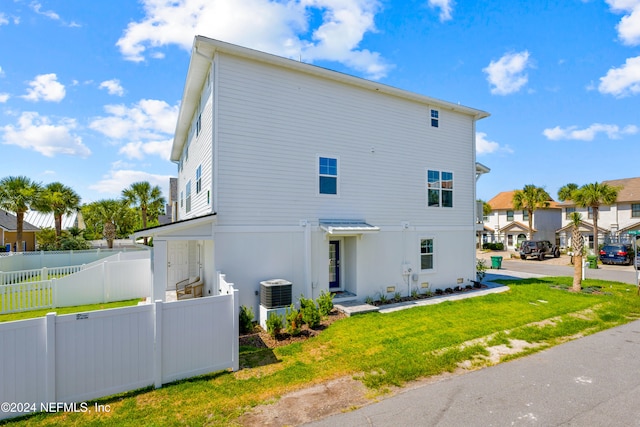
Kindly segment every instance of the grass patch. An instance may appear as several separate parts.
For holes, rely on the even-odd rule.
[[[123,301],[77,306],[66,307],[50,308],[12,313],[0,315],[0,322],[4,322],[29,319],[46,316],[47,313],[55,312],[59,315],[108,309],[137,305],[140,299],[132,299]]]
[[[147,390],[101,400],[110,402],[110,414],[56,414],[32,416],[15,424],[44,425],[117,425],[130,426],[176,424],[199,425],[236,425],[240,415],[255,406],[273,401],[288,392],[343,376],[356,377],[374,391],[383,392],[393,386],[401,386],[410,381],[454,370],[461,362],[487,355],[487,345],[507,344],[508,339],[519,339],[540,344],[535,348],[529,348],[511,358],[538,351],[563,341],[625,323],[638,317],[640,313],[640,297],[635,295],[635,286],[585,279],[585,287],[599,287],[600,292],[575,294],[559,288],[571,283],[571,278],[542,278],[510,282],[511,290],[503,293],[415,308],[387,314],[373,313],[346,318],[333,324],[318,336],[307,341],[273,349],[242,348],[240,364],[244,369],[234,373],[222,372],[168,385],[158,390]],[[466,342],[490,337],[485,344],[466,345]]]

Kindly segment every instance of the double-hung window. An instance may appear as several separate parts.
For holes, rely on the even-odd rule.
[[[431,109],[430,112],[431,126],[436,128],[439,127],[439,111],[434,109]]]
[[[453,172],[448,172],[433,170],[427,170],[427,198],[429,207],[453,207],[453,191],[454,187]]]
[[[514,211],[512,210],[507,210],[506,214],[507,218],[507,221],[514,221]]]
[[[433,270],[434,266],[434,239],[420,239],[420,258],[421,270]]]
[[[636,217],[640,217],[640,204],[632,204],[631,207],[631,216],[635,218]]]
[[[576,210],[576,208],[574,207],[569,207],[565,208],[565,218],[567,219],[571,219],[571,214],[575,212]]]
[[[190,212],[191,208],[191,180],[189,180],[186,185],[186,190],[185,188],[186,196],[186,211],[187,213]]]
[[[202,188],[202,182],[201,177],[202,169],[200,164],[196,170],[196,194],[199,194]]]
[[[319,194],[338,195],[338,158],[319,157],[318,166],[318,188]]]

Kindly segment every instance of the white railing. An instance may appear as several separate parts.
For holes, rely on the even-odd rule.
[[[222,272],[218,271],[215,273],[217,274],[218,288],[218,294],[220,295],[231,294],[235,290],[234,285],[233,283],[230,283],[226,281],[226,275],[221,273]]]
[[[157,388],[169,382],[226,369],[239,370],[238,331],[239,306],[237,290],[231,294],[165,303],[161,302],[130,307],[59,316],[54,313],[37,319],[0,323],[0,402],[30,403],[19,407],[24,413],[41,411],[52,402],[66,403],[80,402],[153,385]],[[23,415],[15,412],[0,411],[0,419]]]
[[[120,248],[118,249],[103,249],[72,251],[49,251],[0,253],[0,271],[9,271],[38,269],[44,267],[57,267],[62,266],[87,264],[116,254],[120,252],[125,253],[134,252],[149,253],[148,249],[130,248]]]
[[[37,281],[15,284],[9,284],[0,286],[0,314],[10,313],[48,308],[54,307],[53,299],[52,280],[45,280],[43,281]]]
[[[75,273],[83,269],[85,265],[75,265],[73,266],[55,267],[49,268],[45,267],[38,269],[11,271],[6,272],[0,271],[0,286],[5,285],[33,281],[44,281]]]
[[[37,280],[15,284],[0,285],[0,314],[54,307],[62,307],[110,302],[138,298],[145,298],[150,295],[151,285],[151,276],[150,261],[148,257],[140,259],[104,261],[96,264],[84,266],[74,273],[58,278],[52,278],[48,280]]]

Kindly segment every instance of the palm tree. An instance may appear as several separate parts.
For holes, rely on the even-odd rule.
[[[598,253],[599,244],[598,237],[598,219],[599,207],[602,205],[611,205],[615,203],[620,189],[619,187],[613,187],[605,183],[596,183],[586,184],[573,192],[573,200],[577,206],[591,208],[593,217],[594,249],[594,253]]]
[[[569,183],[561,187],[558,191],[558,198],[560,201],[573,200],[573,193],[578,189],[578,185],[574,183]]]
[[[165,200],[162,196],[159,186],[151,186],[148,181],[134,183],[127,189],[123,190],[122,195],[126,202],[131,206],[131,205],[140,210],[142,223],[142,229],[147,228],[148,217],[156,219],[164,206]],[[147,237],[144,237],[144,244],[147,245]]]
[[[38,210],[45,212],[53,212],[55,221],[55,226],[56,236],[60,239],[62,228],[62,216],[71,214],[79,209],[80,205],[80,196],[71,188],[59,182],[54,182],[45,186],[37,206]]]
[[[42,188],[40,184],[33,181],[29,178],[24,176],[10,176],[0,180],[0,208],[10,211],[16,214],[17,225],[16,242],[16,251],[22,252],[24,214],[28,211],[31,205],[37,202]]]
[[[102,228],[102,234],[107,242],[108,248],[113,248],[113,242],[117,236],[118,229],[117,224],[120,222],[127,221],[129,207],[123,201],[114,199],[103,199],[84,206],[83,209],[86,221],[92,225],[94,229]]]
[[[572,291],[577,292],[581,292],[582,268],[582,261],[584,246],[584,239],[579,230],[582,218],[581,214],[577,212],[572,212],[570,218],[572,225],[572,245],[573,255],[574,271]]]
[[[532,224],[534,211],[540,208],[549,207],[551,198],[544,188],[530,184],[524,186],[523,190],[515,190],[512,201],[514,209],[518,210],[522,209],[528,211],[528,217],[529,239],[533,239],[533,228]]]

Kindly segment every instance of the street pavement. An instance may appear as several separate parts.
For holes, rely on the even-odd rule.
[[[406,389],[391,397],[350,412],[339,414],[306,425],[309,426],[457,426],[640,426],[640,320],[575,340],[526,357],[465,374],[446,376],[435,382]],[[533,262],[506,261],[500,270],[488,270],[488,280],[504,277],[530,277],[539,275],[568,276],[573,274],[572,267]],[[635,271],[630,267],[604,266],[597,269],[588,269],[586,277],[636,284]]]

